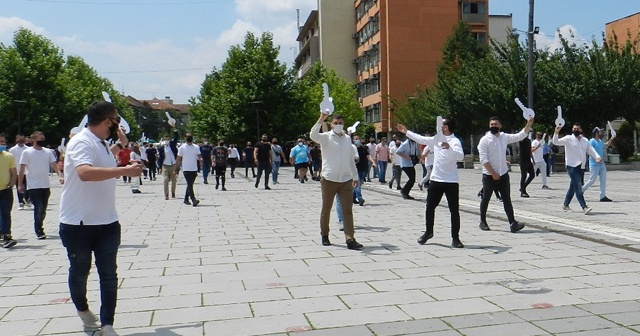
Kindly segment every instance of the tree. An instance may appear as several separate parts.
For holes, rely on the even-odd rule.
[[[228,58],[219,69],[214,68],[212,72],[206,76],[198,96],[190,101],[192,106],[189,126],[199,137],[224,138],[229,142],[257,141],[262,133],[286,139],[294,139],[300,132],[299,120],[304,120],[304,112],[300,98],[296,93],[293,72],[287,69],[286,65],[277,60],[280,48],[274,46],[272,33],[263,33],[259,38],[251,33],[246,33],[244,44],[231,47]]]

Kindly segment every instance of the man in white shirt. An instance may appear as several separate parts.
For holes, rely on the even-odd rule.
[[[60,237],[66,249],[70,264],[68,280],[71,298],[82,321],[85,331],[100,331],[102,336],[113,336],[117,334],[113,329],[118,287],[117,268],[117,254],[121,239],[121,226],[119,222],[115,199],[116,179],[122,176],[139,176],[143,165],[136,163],[118,168],[114,157],[122,148],[114,144],[110,149],[105,140],[117,133],[121,146],[127,146],[127,137],[119,127],[120,118],[115,106],[111,102],[100,101],[92,104],[88,111],[88,126],[70,139],[66,150],[64,174],[65,178],[60,201]],[[98,318],[89,309],[87,298],[87,281],[91,267],[93,253],[95,257],[95,263],[100,281],[100,294],[101,300],[100,317],[101,327],[97,325]]]
[[[231,178],[235,178],[235,171],[237,163],[240,158],[240,155],[236,145],[235,144],[231,144],[229,150],[228,160],[228,164],[230,167],[230,174]]]
[[[562,128],[556,126],[552,142],[557,146],[565,146],[565,160],[567,172],[570,178],[570,185],[565,197],[562,209],[565,211],[571,211],[569,205],[575,193],[575,195],[584,213],[587,214],[592,210],[586,203],[583,196],[582,181],[584,174],[583,168],[585,167],[587,154],[593,158],[598,163],[602,162],[601,158],[587,140],[582,135],[582,129],[580,124],[576,123],[572,126],[572,135],[567,135],[559,139],[559,132]]]
[[[36,131],[32,135],[33,146],[27,149],[22,153],[18,175],[18,188],[20,192],[25,192],[22,182],[25,178],[25,173],[28,178],[26,189],[29,191],[30,198],[34,208],[34,229],[37,239],[46,239],[43,226],[50,195],[50,185],[49,176],[50,168],[58,174],[61,185],[65,180],[61,174],[54,155],[52,151],[46,148],[45,136],[42,132]]]
[[[366,145],[370,156],[373,160],[374,163],[377,162],[376,151],[376,147],[377,147],[375,138],[371,137],[368,144]],[[368,168],[366,178],[366,182],[371,182],[370,175],[371,168],[373,167],[374,171],[374,178],[376,178],[378,174],[378,169],[376,165],[370,162],[369,161]]]
[[[391,159],[392,167],[392,177],[388,184],[390,190],[393,186],[394,180],[396,183],[396,190],[402,190],[401,186],[400,188],[402,171],[401,162],[401,157],[396,153],[400,145],[400,140],[394,139],[389,145],[389,158]],[[396,137],[394,134],[394,138]]]
[[[178,132],[174,127],[173,131],[174,135],[171,139],[168,134],[164,136],[161,146],[158,151],[159,157],[159,166],[162,169],[165,200],[169,200],[169,182],[171,182],[171,194],[172,198],[176,197],[177,174],[175,170],[175,165],[178,153],[177,142],[178,144]]]
[[[175,172],[177,175],[181,167],[187,184],[184,200],[184,204],[189,205],[197,206],[201,202],[196,199],[193,186],[197,176],[199,160],[202,163],[202,158],[199,146],[195,145],[193,142],[193,136],[191,133],[187,133],[185,137],[186,143],[179,147],[175,168]],[[188,202],[190,198],[192,202]]]
[[[550,189],[547,185],[547,176],[546,174],[547,166],[546,162],[544,158],[543,149],[545,142],[542,138],[543,136],[542,132],[536,132],[536,139],[532,142],[531,147],[531,151],[533,156],[534,166],[534,172],[540,170],[542,176],[541,179],[542,185],[542,189]]]
[[[458,248],[465,247],[459,238],[460,223],[459,206],[459,180],[457,168],[457,162],[465,157],[460,141],[453,133],[455,127],[455,123],[452,119],[444,118],[443,121],[442,131],[446,139],[443,141],[439,142],[437,137],[425,137],[410,131],[403,125],[398,124],[398,130],[406,134],[408,138],[418,143],[423,144],[434,150],[433,170],[431,174],[431,181],[428,186],[428,190],[426,203],[426,231],[418,240],[418,244],[424,244],[433,237],[435,214],[435,209],[439,204],[443,195],[446,195],[448,205],[451,216],[451,226],[452,246]]]
[[[514,213],[510,196],[510,185],[506,155],[508,144],[518,142],[526,138],[530,128],[533,122],[533,118],[528,120],[523,130],[515,134],[508,134],[501,131],[501,120],[497,117],[491,117],[489,121],[489,131],[482,137],[477,146],[480,158],[480,162],[483,166],[482,185],[483,183],[483,197],[481,198],[480,213],[480,229],[484,231],[489,231],[490,229],[486,221],[486,214],[490,200],[494,190],[498,190],[502,198],[503,206],[509,222],[511,232],[516,233],[526,226],[516,221],[514,217]]]
[[[339,115],[334,115],[331,122],[332,131],[320,133],[321,128],[329,114],[322,113],[310,132],[310,138],[321,145],[323,152],[322,159],[321,180],[322,206],[320,220],[322,243],[325,247],[331,245],[328,235],[330,230],[329,226],[331,209],[335,195],[339,195],[344,218],[344,233],[348,249],[360,250],[364,247],[355,240],[352,207],[352,199],[353,189],[358,182],[358,175],[354,159],[354,153],[352,147],[351,138],[344,133],[344,119]]]
[[[24,151],[29,147],[25,145],[26,139],[23,134],[17,134],[15,140],[17,144],[10,148],[8,152],[13,155],[13,157],[16,169],[19,169],[20,165],[21,156]],[[28,192],[26,186],[26,179],[22,180],[23,191],[19,191],[19,187],[16,191],[18,199],[19,205],[19,209],[23,209],[25,205],[31,208],[31,204]]]

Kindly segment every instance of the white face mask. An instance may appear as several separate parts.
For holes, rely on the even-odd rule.
[[[336,125],[333,125],[333,132],[337,134],[341,134],[343,131],[344,125],[340,124]]]

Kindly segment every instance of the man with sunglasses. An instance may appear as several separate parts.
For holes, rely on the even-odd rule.
[[[93,102],[88,111],[88,126],[71,138],[67,146],[64,171],[65,177],[60,203],[60,237],[66,249],[70,264],[68,280],[71,298],[82,321],[85,332],[101,330],[102,335],[110,336],[117,335],[113,328],[118,286],[117,270],[117,254],[121,239],[121,230],[115,200],[116,179],[122,176],[138,177],[141,173],[142,165],[138,163],[118,168],[114,156],[129,142],[120,126],[120,118],[114,104],[104,101]],[[93,252],[100,280],[101,307],[100,312],[100,327],[97,323],[98,319],[89,308],[87,297],[87,283],[92,261]],[[109,148],[105,140],[115,136],[119,139],[119,143]]]

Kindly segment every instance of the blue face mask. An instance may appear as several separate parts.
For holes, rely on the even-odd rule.
[[[6,151],[6,147],[7,149],[6,145],[0,145],[0,152]]]
[[[360,146],[361,144],[361,140],[355,140],[354,143],[356,146]]]

